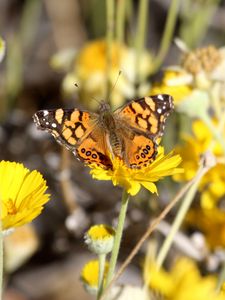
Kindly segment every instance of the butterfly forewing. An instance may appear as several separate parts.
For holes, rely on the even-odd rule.
[[[155,139],[157,137],[162,136],[164,129],[166,119],[172,110],[173,108],[173,101],[171,96],[166,94],[162,94],[160,95],[155,95],[147,97],[132,101],[123,107],[115,111],[115,114],[125,122],[131,127],[141,131],[145,135]]]
[[[72,151],[75,149],[77,143],[81,140],[85,138],[90,132],[95,123],[96,115],[86,111],[82,111],[75,109],[54,109],[52,110],[42,110],[37,112],[34,116],[34,120],[36,124],[39,129],[49,131],[55,138],[58,142],[66,147]]]

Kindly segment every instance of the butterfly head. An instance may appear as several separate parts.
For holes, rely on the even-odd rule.
[[[111,107],[110,107],[109,103],[108,103],[103,100],[101,100],[99,106],[99,111],[100,113],[109,112],[111,111]]]

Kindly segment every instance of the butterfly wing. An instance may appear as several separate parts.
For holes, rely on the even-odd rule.
[[[112,163],[110,158],[106,140],[106,134],[103,128],[96,126],[85,139],[81,140],[78,144],[76,150],[76,154],[81,161],[83,161],[88,164],[93,164],[93,163],[105,169],[112,169]]]
[[[107,150],[104,133],[98,125],[98,115],[94,113],[90,113],[86,111],[81,111],[77,109],[55,109],[51,110],[42,110],[37,112],[34,116],[34,121],[39,129],[47,131],[53,135],[57,142],[64,146],[68,149],[73,152],[76,157],[88,164],[95,163],[105,168],[111,167],[111,162],[107,154]]]
[[[157,152],[157,147],[158,145],[156,139],[163,135],[166,120],[173,108],[173,98],[169,95],[164,94],[160,95],[151,96],[132,101],[123,107],[115,111],[115,116],[122,125],[118,132],[118,134],[123,142],[123,159],[130,168],[139,168],[155,159]]]
[[[165,124],[166,119],[174,108],[172,96],[165,94],[160,94],[158,95],[150,96],[139,99],[132,101],[121,108],[115,111],[115,115],[124,122],[129,124],[129,126],[141,132],[145,135],[150,137],[154,139],[163,135]]]
[[[120,138],[123,140],[124,150],[122,154],[122,158],[128,167],[133,168],[140,168],[144,166],[146,166],[154,160],[157,154],[157,145],[155,141],[144,135],[138,133],[137,131],[134,135],[132,130],[129,134],[128,131],[121,130],[120,133]],[[130,135],[130,136],[134,136],[130,138],[126,138]]]

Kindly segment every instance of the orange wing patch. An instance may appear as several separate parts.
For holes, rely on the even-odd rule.
[[[127,151],[125,154],[125,161],[130,168],[140,168],[144,166],[147,166],[148,163],[152,162],[155,158],[157,154],[157,144],[153,141],[150,139],[144,136],[139,135],[141,136],[136,135],[132,141],[125,140],[126,147]]]
[[[96,165],[106,169],[112,168],[112,163],[107,154],[105,153],[104,148],[101,147],[98,142],[96,142],[90,137],[88,137],[79,145],[75,152],[75,155],[82,161],[83,161],[88,164],[96,164]]]
[[[118,117],[120,119],[127,124],[130,128],[134,128],[143,131],[144,135],[154,138],[163,134],[164,126],[165,121],[171,111],[173,107],[172,97],[168,95],[154,95],[156,96],[146,97],[141,99],[135,100],[126,105],[122,109],[118,109],[115,113]]]

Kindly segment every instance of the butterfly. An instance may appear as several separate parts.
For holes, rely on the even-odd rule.
[[[80,160],[87,164],[95,164],[105,169],[113,169],[112,158],[119,157],[128,168],[141,168],[152,162],[156,158],[158,145],[157,140],[163,135],[166,119],[174,107],[172,96],[165,94],[157,94],[159,95],[148,96],[140,99],[134,100],[112,112],[108,103],[101,101],[99,108],[99,113],[95,113],[76,109],[60,109],[41,110],[35,113],[33,117],[36,124],[39,129],[48,131],[53,135],[57,142],[69,149]]]

